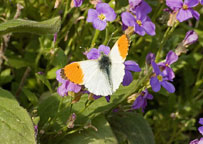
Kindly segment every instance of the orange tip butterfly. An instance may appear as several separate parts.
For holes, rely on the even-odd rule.
[[[129,41],[127,35],[122,35],[116,42],[110,52],[108,56],[101,54],[101,55],[98,59],[94,60],[88,60],[76,62],[66,65],[61,71],[61,77],[65,79],[67,79],[74,83],[79,85],[83,85],[87,88],[89,92],[99,96],[105,96],[112,95],[119,87],[124,78],[125,70],[124,62],[128,53]]]

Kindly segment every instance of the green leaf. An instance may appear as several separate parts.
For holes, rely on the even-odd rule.
[[[39,34],[53,34],[59,31],[61,25],[61,21],[60,17],[54,17],[56,18],[51,18],[51,19],[40,22],[39,22],[28,20],[19,19],[9,20],[5,22],[0,24],[0,35],[3,35],[12,32],[25,32]]]
[[[60,67],[55,67],[53,68],[47,72],[47,77],[46,75],[47,79],[56,79],[56,72],[59,68],[60,70]]]
[[[52,91],[51,85],[47,78],[43,75],[37,74],[36,72],[35,76],[36,74],[36,77],[46,85],[50,91],[51,93]]]
[[[120,112],[118,113],[113,113],[113,115],[109,118],[109,122],[112,128],[112,129],[119,141],[119,143],[123,143],[127,141],[128,144],[154,144],[154,137],[151,129],[149,125],[145,119],[140,114],[133,112],[124,112],[120,113]]]
[[[35,135],[33,125],[31,120],[26,110],[20,106],[16,100],[11,93],[7,91],[0,88],[0,143],[5,144],[10,144],[14,143],[23,144],[35,144]]]
[[[59,143],[62,144],[67,144],[69,143],[74,144],[78,144],[82,142],[84,144],[116,144],[117,142],[117,141],[113,133],[109,124],[103,115],[100,116],[96,117],[92,122],[88,129],[82,131],[69,135],[63,139],[63,141]]]
[[[29,90],[25,88],[23,88],[23,91],[25,95],[26,95],[28,99],[34,106],[38,104],[38,99],[36,95]]]
[[[60,100],[59,99],[60,97],[58,96],[50,95],[47,99],[43,100],[39,105],[38,112],[39,117],[40,115],[39,127],[43,126],[48,120],[54,117],[57,113],[58,108]]]
[[[11,69],[6,69],[0,73],[0,85],[8,83],[13,79],[13,76],[11,74]]]

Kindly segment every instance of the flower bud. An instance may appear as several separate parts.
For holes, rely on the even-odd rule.
[[[192,30],[191,30],[187,32],[184,40],[183,41],[183,46],[186,47],[192,44],[198,40],[198,36],[197,33]]]

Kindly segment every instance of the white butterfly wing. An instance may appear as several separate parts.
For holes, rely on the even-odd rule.
[[[106,96],[111,95],[112,95],[113,91],[113,89],[108,79],[108,76],[99,68],[99,64],[98,60],[86,60],[88,61],[83,61],[79,62],[80,65],[82,69],[84,74],[84,78],[83,79],[85,87],[89,90],[88,91],[96,95]]]

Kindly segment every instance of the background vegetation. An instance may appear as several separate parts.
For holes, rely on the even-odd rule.
[[[148,105],[144,113],[139,110],[128,112],[132,104],[128,104],[126,99],[135,89],[139,73],[134,73],[134,82],[129,86],[120,88],[111,98],[110,103],[107,103],[104,97],[94,101],[88,100],[87,94],[83,95],[79,102],[72,104],[73,97],[69,96],[62,98],[56,92],[59,84],[56,79],[56,71],[72,61],[86,60],[83,54],[90,47],[95,31],[91,23],[86,22],[88,9],[93,7],[88,0],[85,0],[81,7],[75,8],[70,7],[71,0],[61,0],[57,8],[54,8],[55,1],[51,0],[4,0],[0,2],[0,105],[0,143],[36,143],[64,144],[67,143],[116,143],[151,144],[156,142],[158,144],[173,144],[188,143],[193,139],[202,137],[197,130],[199,117],[203,117],[203,63],[202,50],[203,42],[203,10],[201,4],[195,9],[201,14],[200,21],[193,19],[179,24],[175,31],[171,34],[163,48],[162,57],[163,60],[169,50],[174,50],[184,38],[187,31],[193,29],[198,33],[199,39],[196,43],[190,46],[187,53],[180,56],[178,61],[172,66],[177,76],[173,82],[176,88],[176,92],[172,95],[162,88],[160,92],[155,93],[150,89],[150,93],[154,96],[153,100],[148,102]],[[148,52],[157,53],[163,36],[167,28],[168,13],[162,10],[166,8],[165,1],[157,0],[145,0],[152,7],[152,11],[149,16],[156,25],[156,35],[152,36],[146,35],[142,37],[134,34],[130,37],[131,41],[130,50],[127,59],[136,61],[142,69],[145,65],[145,58]],[[121,12],[125,11],[128,4],[128,0],[103,0],[111,5],[117,14],[117,19],[112,23],[108,25],[108,31],[107,35],[105,30],[100,33],[94,47],[98,47],[105,39],[108,35],[108,45],[111,47],[122,33],[121,19],[120,16]],[[66,126],[71,124],[70,117],[74,112],[76,116],[73,129]],[[34,133],[34,126],[38,126],[38,132]],[[33,21],[28,21],[16,20],[19,18]],[[120,112],[112,112],[116,107]],[[56,40],[54,42],[54,36],[57,32]]]

